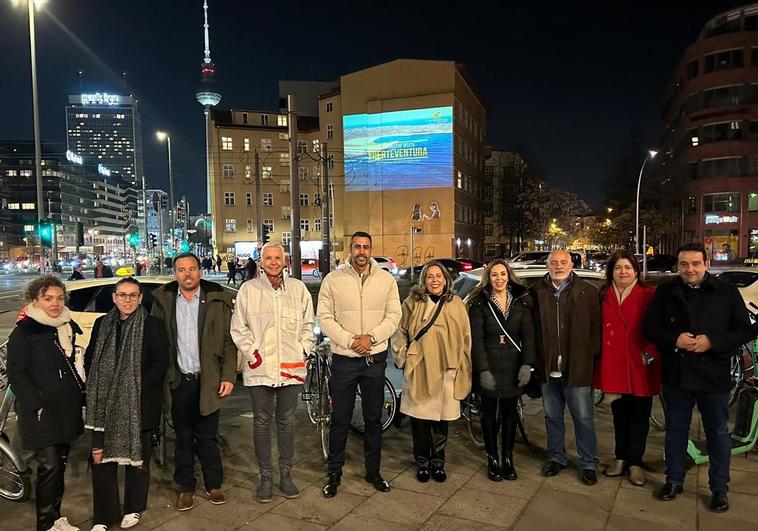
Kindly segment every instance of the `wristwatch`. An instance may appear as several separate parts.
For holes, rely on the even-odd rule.
[[[376,346],[378,343],[378,342],[375,337],[371,334],[369,334],[372,346]]]

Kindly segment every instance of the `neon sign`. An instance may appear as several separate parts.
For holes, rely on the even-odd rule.
[[[66,153],[66,159],[70,162],[80,165],[84,164],[83,163],[83,157],[80,155],[69,150],[67,150]]]
[[[118,95],[97,92],[93,94],[81,94],[81,103],[84,105],[90,105],[94,104],[101,105],[118,105],[120,100],[120,96]]]
[[[103,165],[104,164],[98,164],[98,173],[104,176],[109,177],[111,176],[111,170]]]
[[[726,223],[738,223],[738,217],[734,215],[719,215],[709,214],[705,216],[705,225],[716,225]]]

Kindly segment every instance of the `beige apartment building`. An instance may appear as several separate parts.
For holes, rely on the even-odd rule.
[[[319,97],[317,119],[300,116],[298,120],[298,147],[301,171],[300,188],[302,257],[317,257],[321,233],[320,186],[323,171],[318,151],[325,142],[328,150],[327,164],[332,195],[329,199],[332,213],[331,238],[336,258],[344,258],[351,233],[360,229],[373,234],[375,255],[391,256],[402,266],[421,264],[433,257],[482,257],[484,253],[484,212],[482,206],[487,104],[462,66],[454,62],[401,59],[342,76],[339,88]],[[264,223],[270,226],[273,238],[288,244],[291,237],[287,117],[284,113],[236,110],[212,113],[210,137],[212,206],[214,217],[214,241],[221,254],[234,252],[258,240],[255,225],[255,152],[259,155],[261,170],[261,210]],[[410,247],[410,229],[416,229],[412,254]]]

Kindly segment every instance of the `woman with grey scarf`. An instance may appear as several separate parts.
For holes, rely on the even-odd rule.
[[[149,466],[153,433],[160,423],[162,383],[169,361],[167,340],[163,323],[157,318],[149,315],[142,305],[142,287],[136,279],[128,277],[116,283],[112,297],[115,305],[110,311],[95,322],[85,357],[85,367],[87,374],[87,411],[85,428],[92,431],[92,468],[94,520],[93,531],[103,531],[119,523],[122,530],[138,525],[142,512],[146,509],[149,486]],[[119,498],[117,465],[126,465],[123,513]]]
[[[75,368],[74,357],[76,336],[82,332],[78,325],[72,320],[71,313],[65,305],[65,286],[57,276],[47,275],[31,281],[27,286],[25,295],[28,303],[22,311],[10,336],[8,344],[7,373],[11,389],[15,395],[18,427],[24,449],[33,451],[37,466],[36,499],[36,530],[70,531],[78,529],[61,516],[61,507],[64,490],[64,475],[70,447],[82,432],[83,383]]]

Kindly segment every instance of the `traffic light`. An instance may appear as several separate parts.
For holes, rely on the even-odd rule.
[[[41,246],[46,247],[52,247],[53,243],[53,237],[54,225],[51,220],[43,220],[39,222],[38,230],[38,234],[40,239]]]
[[[261,243],[264,244],[268,243],[270,241],[269,226],[264,224],[262,227]]]
[[[76,222],[76,245],[79,246],[83,246],[84,244],[84,232],[83,223],[81,222]]]
[[[155,248],[157,244],[157,238],[155,233],[149,233],[148,239],[150,248]]]
[[[129,246],[136,249],[138,246],[140,242],[140,238],[138,233],[131,233],[128,237],[128,242]]]
[[[190,245],[188,241],[182,241],[180,244],[180,252],[183,253],[189,253],[190,251]]]

